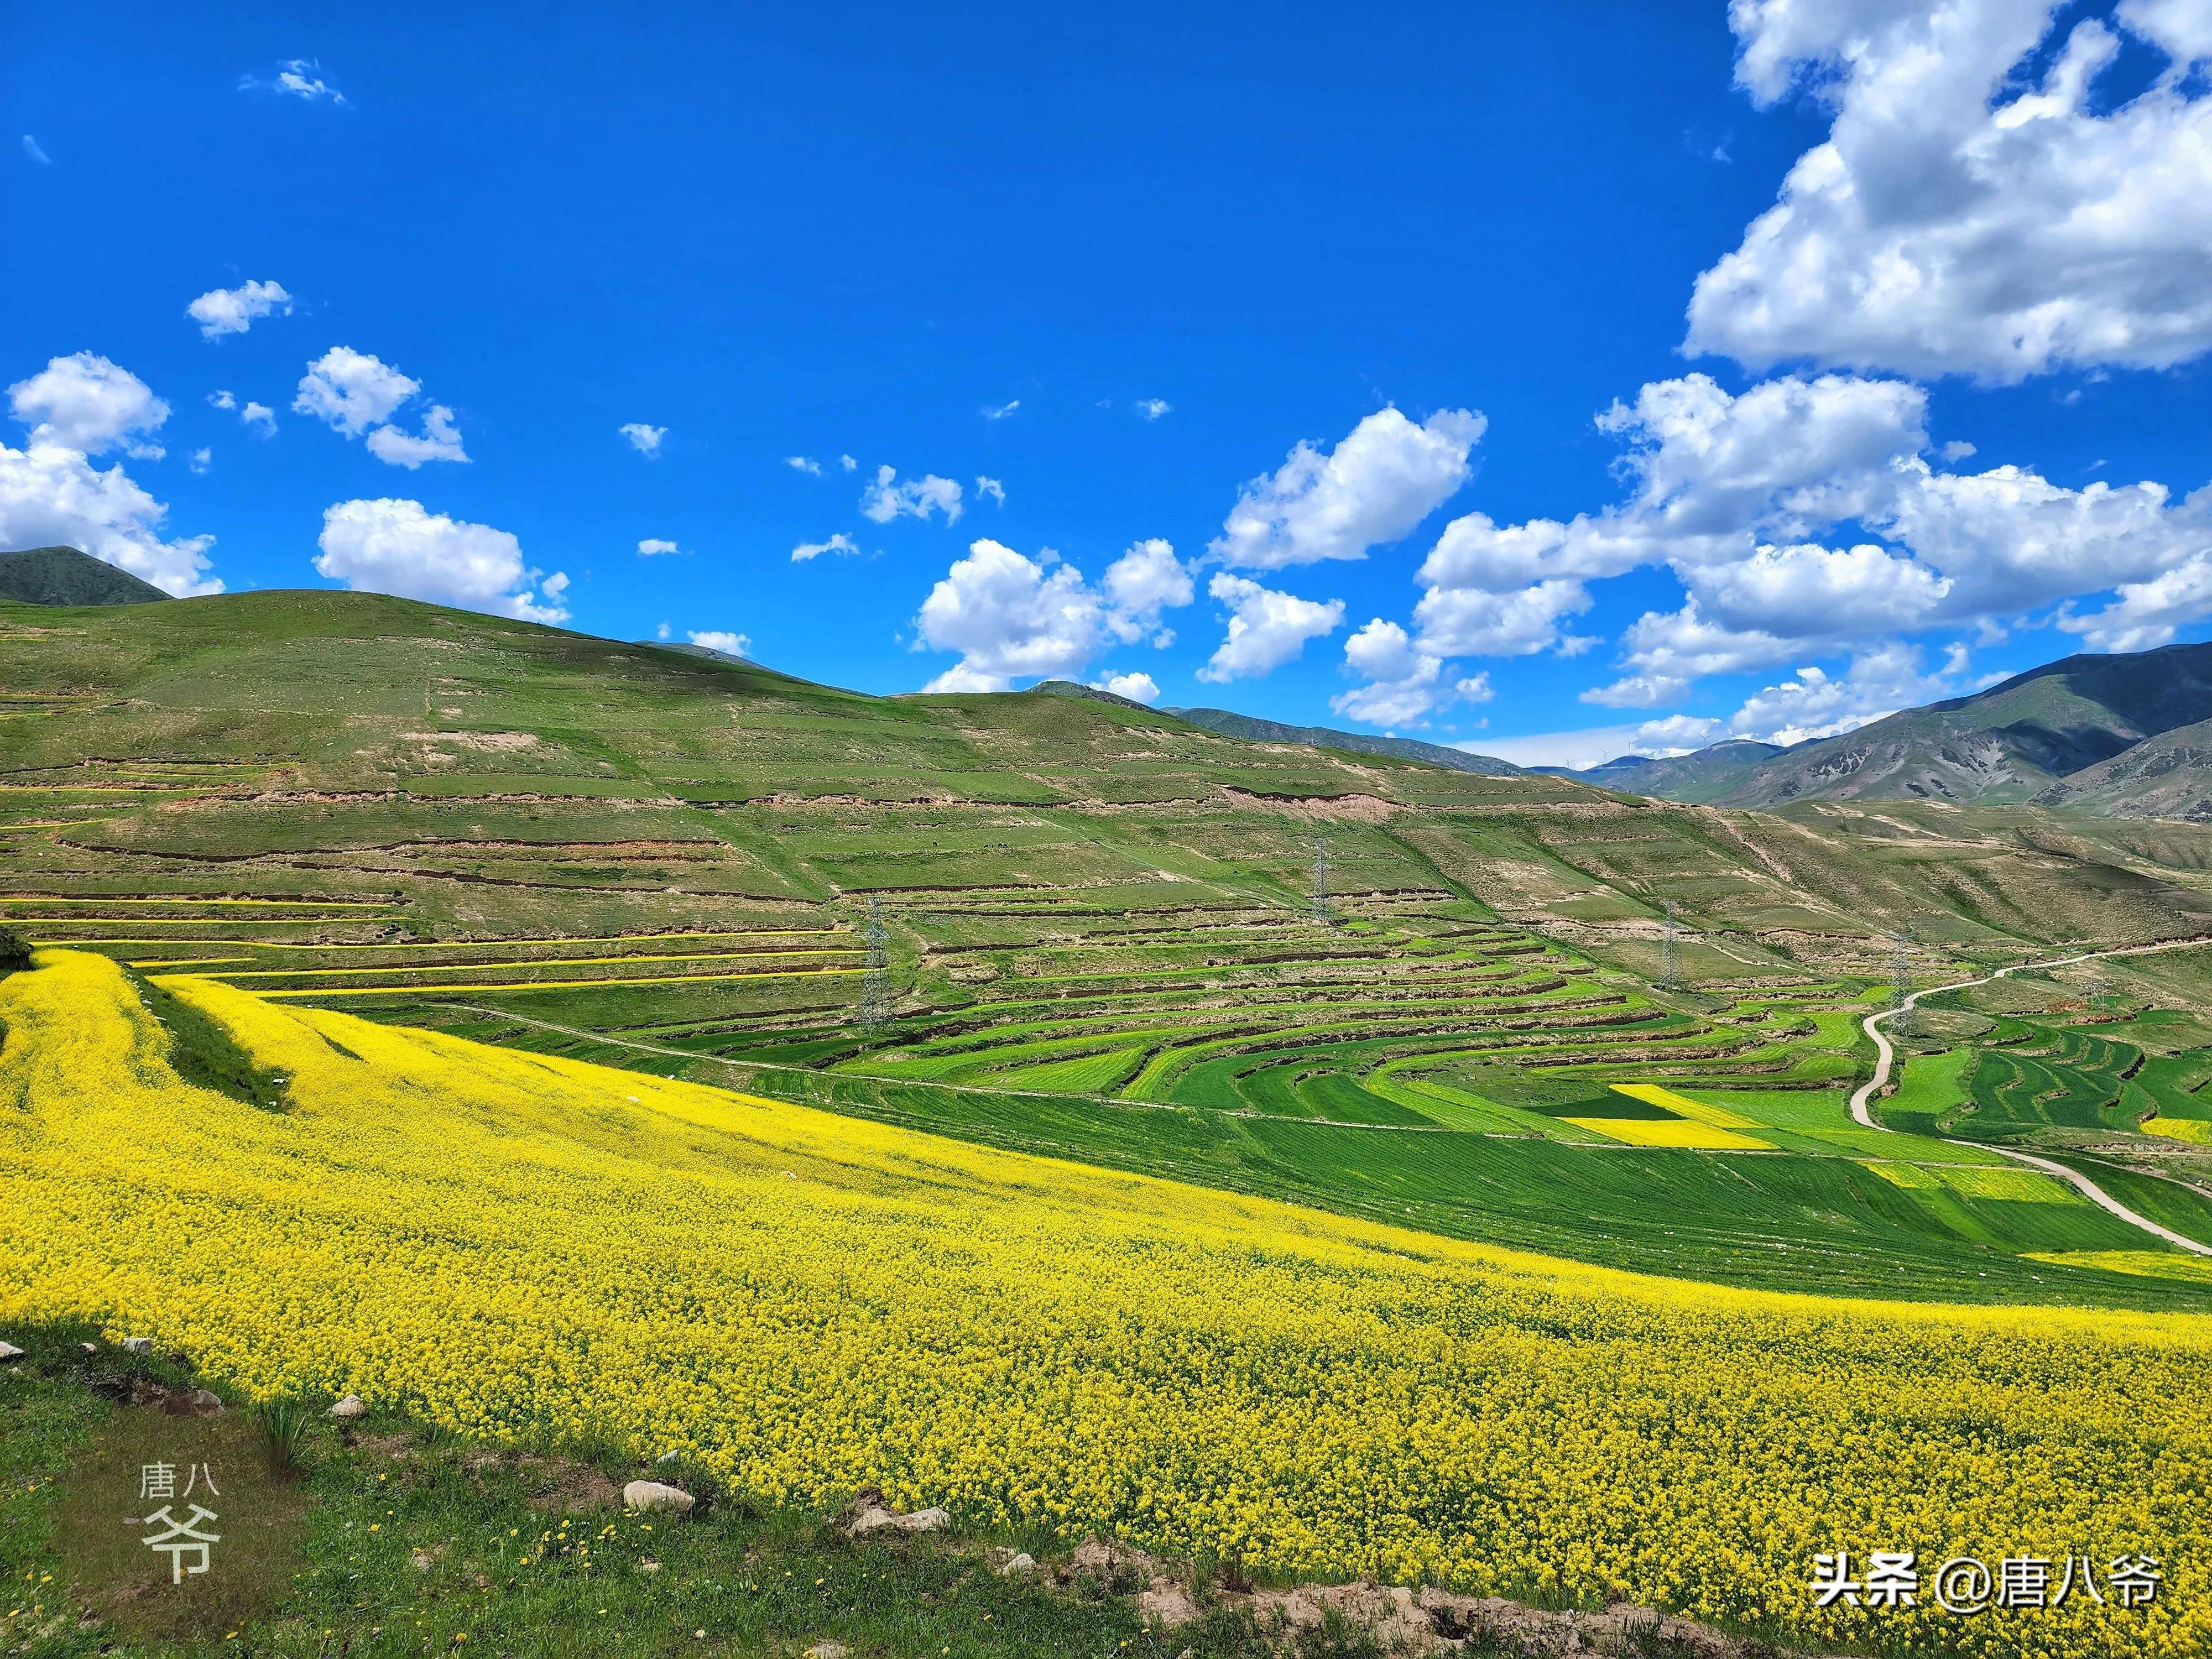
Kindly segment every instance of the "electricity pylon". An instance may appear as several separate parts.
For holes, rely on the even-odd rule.
[[[1666,898],[1662,902],[1664,922],[1660,982],[1662,987],[1674,989],[1679,983],[1679,926],[1676,901]]]
[[[1892,1026],[1897,1036],[1911,1036],[1915,1009],[1908,1000],[1912,990],[1907,935],[1901,931],[1893,934],[1891,1006],[1899,1011]]]
[[[866,951],[860,1022],[863,1032],[872,1036],[880,1031],[889,1018],[889,963],[887,931],[883,922],[879,897],[872,895],[868,899],[867,915],[863,935]]]
[[[1312,870],[1311,917],[1315,924],[1325,927],[1329,924],[1329,862],[1326,839],[1316,839]]]

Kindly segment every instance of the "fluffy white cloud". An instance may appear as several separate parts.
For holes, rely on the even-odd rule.
[[[793,562],[806,562],[824,554],[851,556],[859,554],[861,550],[851,537],[843,532],[836,532],[823,543],[801,544],[793,548],[790,556]]]
[[[1439,655],[1525,655],[1549,649],[1571,657],[1595,642],[1590,637],[1568,633],[1565,623],[1591,608],[1592,599],[1581,580],[1570,578],[1549,578],[1523,588],[1499,594],[1476,588],[1436,587],[1423,595],[1414,610],[1424,647]]]
[[[137,435],[155,432],[167,418],[171,407],[134,375],[104,357],[87,351],[52,358],[45,369],[8,388],[15,418],[32,427],[31,446],[52,445],[91,456],[115,447],[141,459],[161,459],[165,450]]]
[[[204,474],[210,470],[211,464],[211,447],[204,447],[192,453],[188,461],[189,469],[195,474]]]
[[[294,306],[293,297],[279,284],[272,281],[250,280],[235,289],[210,290],[191,301],[186,309],[187,315],[198,324],[204,337],[210,340],[248,331],[253,321],[278,311],[289,315]]]
[[[239,411],[241,423],[262,437],[273,436],[275,430],[274,411],[270,406],[253,401],[247,401]]]
[[[2053,0],[1735,0],[1729,15],[1741,46],[1738,79],[1763,106],[1801,89],[1834,108],[1830,135],[1793,166],[1775,206],[1751,224],[1740,246],[1698,278],[1689,309],[1689,349],[1726,354],[1757,369],[1789,360],[2009,382],[2063,366],[2170,367],[2212,347],[2212,289],[2202,279],[2212,247],[2212,100],[2190,66],[2205,58],[2212,22],[2202,0],[2121,0],[2114,21],[2166,60],[2152,85],[2117,106],[2099,89],[2124,43],[2106,21],[2083,18],[2052,37]]]
[[[428,512],[416,501],[382,498],[346,501],[325,509],[315,569],[325,577],[345,582],[351,588],[417,599],[546,623],[563,623],[569,614],[562,602],[568,580],[563,572],[547,576],[526,563],[518,539],[511,532]]]
[[[207,395],[207,401],[211,406],[222,410],[235,410],[238,406],[236,399],[231,391],[220,389]]]
[[[812,477],[822,477],[823,470],[819,463],[804,455],[792,455],[785,458],[785,464],[794,470]],[[659,440],[658,433],[665,432],[665,428],[648,428],[641,429],[656,434],[651,441],[656,447]],[[625,427],[624,431],[628,432],[631,429]]]
[[[1963,667],[1963,653],[1954,653],[1943,672],[1932,675],[1923,672],[1917,647],[1894,641],[1855,655],[1844,676],[1834,678],[1815,665],[1799,668],[1795,678],[1764,689],[1752,696],[1728,722],[1729,734],[1789,745],[1850,731],[1903,708],[1951,695],[1957,690],[1950,677]]]
[[[453,424],[453,410],[443,405],[434,405],[424,414],[421,436],[409,436],[392,425],[380,426],[368,434],[366,447],[380,460],[413,471],[427,461],[468,463],[460,436]]]
[[[619,435],[627,440],[636,451],[650,459],[657,458],[669,428],[641,422],[627,422],[617,428]]]
[[[1445,676],[1442,659],[1417,648],[1401,625],[1376,617],[1348,638],[1345,653],[1346,670],[1364,676],[1371,683],[1331,697],[1330,706],[1334,711],[1360,721],[1386,726],[1425,724],[1428,714],[1455,702],[1488,702],[1493,695],[1486,673],[1456,679]]]
[[[1173,635],[1159,629],[1162,611],[1190,605],[1195,595],[1190,572],[1176,558],[1171,544],[1156,537],[1136,543],[1106,568],[1103,585],[1109,605],[1108,624],[1117,638],[1130,644],[1151,634],[1157,647],[1172,643]]]
[[[1393,407],[1364,417],[1330,454],[1301,441],[1278,471],[1247,484],[1209,550],[1224,563],[1266,570],[1328,560],[1362,558],[1369,548],[1404,537],[1466,482],[1471,472],[1468,457],[1486,428],[1483,416],[1467,410],[1442,410],[1418,426]]]
[[[963,659],[924,687],[932,691],[1005,690],[1015,678],[1074,678],[1113,641],[1133,642],[1152,632],[1156,645],[1171,637],[1157,634],[1161,610],[1191,602],[1191,584],[1165,542],[1139,542],[1110,567],[1102,588],[1092,588],[1076,568],[1047,550],[1035,561],[994,540],[979,539],[934,586],[915,617],[916,648],[959,651]]]
[[[341,345],[308,365],[291,406],[295,411],[319,418],[345,436],[358,436],[367,430],[366,447],[380,460],[413,471],[428,461],[468,463],[452,409],[433,404],[423,416],[421,435],[410,435],[387,422],[391,414],[422,391],[420,383],[374,356]],[[252,421],[256,405],[249,405],[244,417]]]
[[[879,466],[875,482],[865,489],[860,502],[860,514],[876,524],[887,524],[901,515],[927,520],[933,511],[941,512],[947,525],[956,522],[963,514],[961,485],[957,482],[932,474],[899,483],[894,467],[885,465]]]
[[[119,463],[104,471],[90,465],[85,451],[34,436],[20,451],[0,442],[0,546],[17,548],[52,545],[73,545],[179,597],[219,592],[223,583],[207,575],[211,536],[164,539],[160,530],[167,508],[127,477]]]
[[[744,657],[750,656],[750,640],[747,635],[723,630],[690,631],[686,636],[691,644],[733,656]]]
[[[1419,571],[1418,647],[1437,657],[1574,650],[1591,642],[1565,625],[1592,605],[1588,584],[1648,565],[1669,568],[1684,590],[1680,610],[1647,613],[1623,635],[1626,675],[1585,697],[1612,707],[1659,708],[1701,676],[1773,666],[1821,650],[1844,655],[1899,634],[1944,626],[1987,632],[2066,600],[2155,580],[2212,548],[2212,489],[2179,503],[2157,483],[2066,488],[2016,465],[1967,473],[1949,469],[1974,453],[1972,444],[1932,446],[1925,391],[1905,382],[1834,374],[1765,381],[1736,396],[1697,373],[1644,387],[1632,405],[1615,404],[1597,424],[1628,446],[1621,463],[1629,499],[1597,513],[1500,526],[1479,512],[1449,523]],[[2187,581],[2173,581],[2083,629],[2097,639],[2148,638],[2205,614]]]
[[[1134,672],[1109,674],[1091,683],[1093,688],[1148,705],[1157,702],[1161,694],[1158,685],[1147,672]]]
[[[1172,405],[1165,400],[1155,398],[1138,400],[1133,406],[1139,417],[1149,422],[1156,421],[1172,411]]]
[[[839,464],[842,471],[848,473],[856,471],[859,464],[856,458],[849,454],[840,454]]]
[[[1635,730],[1635,752],[1663,756],[1686,753],[1707,745],[1728,735],[1726,723],[1712,718],[1679,714],[1644,722]]]
[[[925,686],[928,691],[1006,690],[1014,677],[1060,678],[1077,674],[1101,647],[1105,605],[1073,565],[1035,562],[1002,544],[986,538],[972,543],[969,555],[955,562],[927,597],[915,619],[918,642],[933,649],[959,651],[963,659]]]
[[[347,436],[359,436],[370,427],[382,422],[421,390],[420,383],[370,355],[339,345],[309,364],[298,386],[292,408],[298,412],[319,418]]]
[[[646,538],[639,541],[635,550],[639,556],[647,557],[680,554],[683,550],[676,542],[662,538]]]
[[[1315,603],[1222,571],[1209,581],[1208,594],[1229,607],[1224,641],[1195,678],[1218,684],[1236,678],[1262,677],[1300,655],[1307,641],[1328,635],[1342,623],[1345,607],[1340,599]]]
[[[2057,617],[2057,627],[2081,635],[2087,645],[2099,651],[2131,652],[2170,643],[2178,626],[2212,615],[2212,552],[2199,552],[2178,565],[2145,580],[2120,585],[2112,603],[2087,616],[2076,616],[2069,610]]]
[[[297,97],[307,102],[328,101],[340,107],[348,106],[348,99],[321,78],[319,64],[312,60],[296,58],[282,62],[276,75],[264,79],[249,75],[241,76],[238,88],[242,91],[259,91]]]
[[[1006,493],[1001,481],[985,476],[978,475],[975,480],[976,500],[980,501],[988,497],[993,499],[1002,507],[1006,501]]]

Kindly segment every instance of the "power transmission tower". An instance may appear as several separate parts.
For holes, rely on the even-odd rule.
[[[1891,971],[1892,985],[1891,1006],[1898,1012],[1893,1028],[1899,1036],[1911,1036],[1915,1009],[1908,1000],[1912,990],[1908,936],[1901,931],[1892,935],[1893,950]]]
[[[860,1023],[864,1033],[872,1036],[879,1032],[889,1018],[889,969],[888,933],[883,921],[879,897],[872,895],[868,900],[867,916],[863,935],[866,952]]]
[[[1671,899],[1662,900],[1664,923],[1660,981],[1662,987],[1674,989],[1679,983],[1679,924],[1676,902]]]
[[[1329,924],[1329,862],[1326,839],[1316,839],[1312,870],[1311,917],[1316,925],[1326,927]]]

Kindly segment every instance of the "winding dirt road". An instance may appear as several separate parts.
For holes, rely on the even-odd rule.
[[[1855,1121],[1869,1128],[1905,1135],[1875,1120],[1870,1103],[1887,1085],[1894,1064],[1894,1048],[1881,1026],[1893,1017],[1914,1006],[1923,997],[1984,984],[2024,969],[2057,968],[2102,957],[2138,955],[2212,945],[2212,939],[2194,939],[2148,945],[2114,948],[2045,961],[2018,963],[1973,979],[1911,993],[1899,1006],[1866,1018],[1861,1024],[1877,1048],[1877,1063],[1873,1077],[1853,1095],[1849,1105]],[[1949,1144],[1974,1147],[2039,1170],[2066,1182],[2093,1202],[2127,1224],[2186,1251],[2212,1258],[2212,1247],[2172,1231],[2139,1214],[2106,1192],[2087,1176],[2051,1159],[1993,1146],[1946,1138]]]

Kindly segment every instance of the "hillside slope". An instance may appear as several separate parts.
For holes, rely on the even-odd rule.
[[[1693,923],[1801,957],[1855,954],[1869,937],[1899,924],[1960,944],[2162,937],[2199,931],[2212,915],[2199,872],[2212,863],[2212,840],[2111,842],[2055,863],[2004,813],[1906,836],[1868,817],[1785,819],[1634,799],[1547,776],[1490,777],[1395,757],[1224,738],[1167,714],[1091,700],[1017,694],[872,698],[807,684],[771,671],[369,594],[264,592],[90,613],[57,630],[36,608],[0,606],[0,660],[22,717],[0,723],[0,763],[15,781],[18,884],[61,878],[312,880],[329,890],[397,891],[447,926],[675,926],[746,907],[801,915],[854,892],[1085,892],[1110,905],[1304,907],[1316,834],[1328,839],[1338,895],[1437,895],[1610,950],[1648,951],[1664,895]]]
[[[1424,741],[1316,726],[1297,726],[1212,708],[1166,709],[1179,719],[1226,736],[1261,743],[1292,744],[1419,761],[1426,764],[1488,776],[1504,777],[1524,775],[1524,769],[1500,759]]]
[[[0,599],[46,606],[75,606],[135,605],[169,599],[169,594],[137,577],[70,546],[51,546],[0,554]]]
[[[1613,786],[1664,798],[1740,806],[1773,806],[1796,800],[1918,799],[1979,804],[2034,801],[2130,816],[2152,816],[2148,797],[2111,787],[2127,768],[2070,789],[2068,781],[2121,756],[2148,738],[2212,719],[2212,645],[2184,644],[2139,653],[2076,655],[2029,671],[1976,694],[1903,711],[1835,738],[1800,744],[1745,769],[1728,744],[1607,780]],[[2212,792],[2212,777],[2178,777],[2196,766],[2184,744],[2165,751],[2156,799]]]

